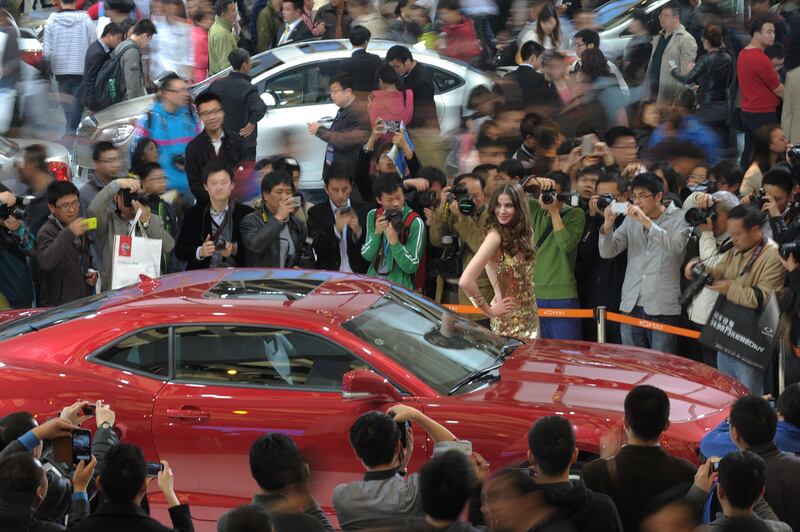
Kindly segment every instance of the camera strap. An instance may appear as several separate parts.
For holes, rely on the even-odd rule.
[[[542,234],[538,240],[536,244],[537,251],[547,239],[552,232],[553,228],[552,221],[550,221],[547,226],[545,230]]]
[[[221,224],[217,228],[212,237],[212,242],[217,242],[223,233],[229,221],[231,214],[231,207],[230,203],[229,203],[227,212]],[[213,227],[214,222],[213,217],[211,217],[211,222]],[[209,204],[209,210],[210,208],[210,202]]]
[[[766,246],[767,240],[766,238],[763,238],[756,249],[751,257],[748,261],[744,268],[738,276],[741,277],[748,273],[757,259]]]

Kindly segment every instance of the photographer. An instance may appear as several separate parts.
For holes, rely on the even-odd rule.
[[[778,244],[794,241],[800,234],[800,222],[798,218],[800,208],[795,200],[795,183],[789,171],[779,168],[775,168],[766,172],[763,179],[762,192],[758,191],[750,196],[748,200],[758,206],[768,214],[769,227],[764,229],[766,236],[773,239]]]
[[[627,263],[627,254],[620,254],[610,259],[600,258],[598,246],[598,237],[604,223],[603,210],[614,202],[628,203],[628,191],[627,182],[617,173],[602,173],[597,180],[588,204],[588,213],[582,238],[579,245],[576,266],[576,276],[582,308],[595,308],[604,305],[608,311],[618,312],[620,304]],[[609,321],[606,325],[606,342],[622,344],[619,324]],[[595,340],[597,332],[596,323],[591,320],[584,320],[583,339]],[[618,229],[625,219],[624,214],[617,214],[613,224],[614,229]]]
[[[92,270],[89,238],[85,234],[88,229],[86,220],[79,217],[80,206],[78,189],[72,183],[53,181],[47,189],[48,207],[52,212],[38,234],[36,256],[38,263],[42,306],[56,306],[91,295],[98,280],[97,272]]]
[[[728,213],[739,204],[739,200],[730,192],[720,191],[713,194],[694,193],[687,198],[683,208],[686,212],[685,218],[694,228],[695,233],[699,235],[698,244],[698,259],[708,267],[715,267],[732,245],[727,229]],[[706,286],[701,286],[698,293],[688,287],[681,297],[681,304],[688,302],[687,313],[696,330],[701,330],[707,323],[719,294]],[[716,351],[704,346],[700,346],[703,362],[712,367],[716,367]],[[688,296],[691,300],[685,301]]]
[[[405,202],[401,180],[395,177],[383,175],[374,184],[375,201],[381,206],[368,212],[366,227],[367,236],[361,251],[362,257],[370,263],[367,274],[371,276],[385,278],[411,290],[422,287],[420,282],[415,283],[415,277],[422,263],[426,242],[425,222]]]
[[[585,222],[585,215],[582,209],[564,203],[577,197],[570,193],[571,181],[568,175],[562,172],[551,172],[547,178],[533,178],[529,181],[537,183],[542,191],[538,200],[529,200],[532,223],[537,252],[534,276],[538,308],[551,308],[574,309],[579,308],[577,285],[575,274],[575,264],[578,247],[583,231]],[[540,322],[542,338],[581,340],[581,324],[579,320],[564,318],[541,318]]]
[[[416,409],[402,405],[390,407],[386,414],[374,411],[362,414],[351,427],[349,437],[351,445],[357,457],[367,470],[362,480],[336,486],[333,493],[333,503],[339,523],[344,531],[369,529],[386,526],[397,520],[415,516],[423,517],[424,513],[419,485],[419,473],[413,473],[404,477],[414,449],[413,430],[409,422],[419,423],[437,447],[442,443],[456,440],[455,436],[446,428]]]
[[[137,169],[139,176],[142,193],[147,200],[147,204],[153,212],[159,216],[163,222],[165,231],[171,235],[176,242],[180,228],[174,206],[160,197],[167,192],[167,180],[166,175],[159,163],[141,163]],[[174,256],[174,247],[171,253],[162,251],[162,273],[172,273],[182,271],[185,266]]]
[[[141,210],[140,222],[148,238],[162,240],[162,253],[170,253],[175,246],[174,238],[165,230],[163,220],[152,212],[146,202],[146,198],[139,194],[141,187],[140,180],[133,178],[121,178],[113,181],[104,187],[91,202],[88,209],[89,216],[98,218],[96,234],[98,245],[102,251],[101,290],[105,291],[111,288],[115,236],[126,236],[130,234],[132,224],[137,212]],[[135,227],[134,235],[141,236],[140,227]]]
[[[472,259],[485,238],[488,216],[484,196],[485,181],[474,174],[462,174],[455,179],[453,187],[447,187],[442,191],[440,204],[435,212],[429,230],[430,245],[445,250],[439,262],[441,274],[446,281],[457,283],[462,271]],[[486,301],[492,301],[494,296],[491,283],[484,270],[477,280],[479,290]],[[462,305],[471,305],[467,295],[459,288],[457,301]]]
[[[647,172],[634,176],[630,187],[633,204],[628,206],[625,219],[619,228],[613,229],[618,216],[609,205],[603,212],[605,220],[598,238],[600,258],[610,259],[627,250],[627,266],[619,310],[636,318],[677,326],[680,316],[680,269],[688,237],[688,228],[682,211],[671,202],[666,206],[662,204],[664,191],[662,181],[654,174]],[[639,328],[626,324],[621,324],[622,344],[649,348],[675,354],[677,342],[675,337],[666,333]]]
[[[706,270],[714,280],[711,289],[726,297],[731,303],[752,309],[758,309],[760,301],[767,302],[771,292],[780,289],[783,285],[786,272],[780,261],[777,245],[764,236],[761,226],[763,222],[763,213],[754,206],[748,205],[739,205],[728,213],[727,227],[733,247],[724,254],[716,265]],[[762,395],[764,370],[756,367],[720,351],[717,355],[717,366],[721,371],[743,383],[755,395]],[[688,263],[685,269],[685,276],[692,281],[696,275],[695,266],[701,261],[693,260]]]
[[[292,178],[288,172],[279,170],[269,173],[262,179],[261,186],[262,204],[261,208],[245,216],[241,224],[242,240],[248,252],[246,265],[253,267],[274,267],[283,268],[296,266],[295,259],[300,256],[306,241],[307,234],[306,225],[293,215],[299,205],[296,198]]]
[[[382,136],[386,135],[385,124],[377,120],[367,141],[357,154],[353,172],[355,185],[363,201],[372,203],[374,196],[372,186],[378,175],[387,174],[396,174],[402,178],[409,180],[408,186],[403,187],[418,190],[425,187],[417,184],[416,175],[421,168],[420,162],[406,140],[402,132],[398,131],[393,134],[391,144],[379,142]],[[394,160],[389,154],[392,146],[396,146],[402,151],[405,161],[407,174],[401,176]],[[374,164],[377,176],[371,175],[370,170]]]
[[[0,309],[12,308],[30,308],[33,303],[33,285],[31,273],[27,264],[27,258],[35,255],[36,240],[29,227],[21,216],[22,212],[15,209],[17,197],[0,184],[0,270],[3,274],[0,278]]]
[[[247,265],[247,252],[241,232],[241,225],[245,217],[252,212],[252,208],[234,201],[231,197],[234,185],[232,171],[219,162],[211,162],[204,173],[204,188],[209,196],[209,202],[205,204],[197,204],[187,210],[181,228],[176,247],[176,255],[179,259],[188,263],[187,270]]]

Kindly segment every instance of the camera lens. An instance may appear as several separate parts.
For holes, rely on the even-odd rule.
[[[604,195],[598,198],[597,203],[597,210],[603,211],[610,206],[614,199],[610,196]]]

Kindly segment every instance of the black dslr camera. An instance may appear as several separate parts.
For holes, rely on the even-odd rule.
[[[306,239],[291,259],[290,267],[304,269],[315,269],[317,260],[316,255],[312,247],[313,241],[312,237],[307,237]]]
[[[789,258],[789,256],[794,256],[796,260],[800,258],[800,254],[797,253],[800,243],[797,241],[781,244],[779,247],[779,253],[781,257],[785,260]]]
[[[19,221],[23,220],[27,217],[30,203],[34,196],[17,196],[14,205],[10,207],[5,204],[0,204],[0,219],[5,219],[12,217]]]
[[[398,233],[402,232],[403,226],[403,216],[401,210],[392,209],[388,209],[383,212],[382,216],[387,220]]]
[[[713,205],[707,209],[693,208],[686,211],[685,216],[685,221],[693,228],[706,223],[707,219],[711,217],[712,224],[716,223],[717,217],[717,213],[715,208]]]
[[[792,168],[797,168],[800,164],[800,145],[796,145],[791,148],[787,150],[787,156],[789,163]]]
[[[613,195],[609,194],[603,194],[605,195],[600,195],[597,201],[597,210],[602,212],[612,204],[615,200]]]
[[[553,190],[545,190],[541,192],[540,197],[544,204],[551,204],[557,200],[567,205],[574,207],[578,206],[579,202],[579,199],[577,195],[572,193],[557,193]]]
[[[133,207],[132,203],[134,200],[145,205],[150,205],[150,199],[147,195],[135,193],[133,193],[128,189],[123,188],[121,191],[123,199],[123,205],[127,207]]]
[[[751,200],[751,204],[755,205],[758,209],[762,208],[765,202],[765,197],[766,193],[763,188],[759,188],[753,195]]]
[[[432,191],[426,191],[422,192],[414,190],[411,190],[405,193],[406,203],[414,210],[420,212],[424,211],[425,208],[434,208],[438,205],[440,198],[439,193]]]
[[[448,197],[448,202],[457,201],[459,210],[463,215],[470,215],[474,213],[476,209],[476,207],[468,191],[466,183],[460,183],[453,187]]]
[[[681,306],[687,306],[705,286],[712,284],[713,280],[709,271],[707,271],[703,263],[698,262],[692,269],[694,279],[687,287],[680,297],[679,302]]]

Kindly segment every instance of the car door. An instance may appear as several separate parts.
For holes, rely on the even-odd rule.
[[[310,467],[312,491],[323,508],[332,513],[332,490],[337,484],[357,479],[363,472],[348,443],[348,429],[358,416],[367,411],[390,406],[361,401],[343,401],[341,393],[342,373],[368,366],[348,351],[325,338],[311,333],[277,328],[227,325],[185,325],[174,329],[174,380],[166,385],[156,399],[153,418],[153,436],[160,458],[179,465],[179,469],[193,468],[198,487],[191,495],[193,517],[204,520],[215,520],[223,510],[249,500],[258,489],[249,472],[248,458],[250,445],[264,433],[278,432],[288,435],[296,442]],[[426,456],[425,439],[420,438],[418,457]]]
[[[321,178],[325,155],[326,145],[323,141],[309,134],[307,126],[308,122],[319,122],[326,126],[330,125],[338,110],[329,94],[329,80],[336,74],[341,59],[336,59],[303,64],[277,72],[257,84],[265,100],[270,104],[266,119],[259,122],[258,143],[258,157],[280,154],[292,154],[299,162],[304,177],[320,181],[315,188],[321,188]]]

